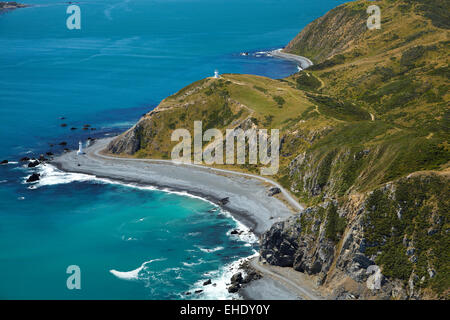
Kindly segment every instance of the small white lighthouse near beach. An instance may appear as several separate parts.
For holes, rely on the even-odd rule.
[[[83,145],[81,141],[79,141],[79,148],[77,152],[77,155],[82,155],[84,154],[83,149]]]
[[[220,79],[219,73],[220,72],[216,69],[214,72],[214,78],[218,79],[219,77]]]

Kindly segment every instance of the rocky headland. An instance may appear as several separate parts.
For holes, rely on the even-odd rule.
[[[162,101],[156,108],[143,116],[136,125],[112,140],[103,142],[104,146],[94,158],[94,167],[84,159],[77,168],[72,154],[67,154],[61,168],[78,172],[97,170],[106,176],[134,175],[140,180],[148,162],[154,162],[150,182],[167,181],[179,182],[173,168],[165,165],[176,142],[171,141],[171,132],[178,127],[192,131],[194,121],[203,120],[205,129],[234,130],[253,128],[280,128],[280,170],[272,178],[278,185],[257,189],[259,194],[246,190],[241,190],[251,201],[250,207],[237,196],[240,185],[215,195],[215,201],[230,199],[223,207],[237,210],[246,208],[253,220],[260,219],[260,262],[251,266],[272,283],[284,283],[304,298],[355,299],[449,299],[450,288],[449,181],[450,160],[448,111],[449,93],[449,3],[436,0],[363,1],[359,0],[341,5],[310,24],[281,52],[309,57],[314,64],[284,79],[271,79],[257,76],[230,74],[199,80]],[[184,187],[196,186],[205,196],[214,191],[215,179],[184,171],[183,177],[195,183],[184,182]],[[271,292],[260,279],[248,282],[243,273],[234,277],[229,290],[243,292],[255,282],[254,292]],[[383,13],[381,30],[366,29],[367,7],[374,4],[379,5]],[[256,175],[262,165],[243,164],[230,167],[214,164],[214,170],[227,170]],[[106,156],[110,165],[122,170],[118,173],[103,165]],[[292,199],[304,205],[302,211],[292,204]],[[302,283],[312,283],[311,288],[302,289]],[[286,206],[295,208],[293,215],[286,210]]]

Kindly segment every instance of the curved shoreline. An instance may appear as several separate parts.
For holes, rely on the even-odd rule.
[[[235,218],[249,228],[258,236],[270,228],[275,222],[284,220],[295,213],[279,199],[267,195],[268,187],[275,186],[279,187],[283,194],[289,196],[285,198],[299,211],[303,209],[282,187],[269,179],[248,174],[196,165],[178,165],[169,160],[157,160],[113,157],[99,154],[112,138],[97,140],[93,145],[86,149],[86,155],[77,156],[75,151],[69,152],[55,158],[51,163],[61,170],[76,173],[90,174],[100,178],[104,178],[127,183],[132,183],[143,186],[152,186],[162,190],[167,189],[180,192],[184,192],[210,201],[230,212]],[[223,198],[229,198],[229,203],[224,203]]]
[[[268,189],[272,186],[279,186],[281,191],[289,196],[287,201],[294,201],[298,210],[304,209],[281,186],[267,178],[221,169],[206,167],[199,165],[178,165],[169,160],[159,160],[111,157],[100,153],[113,138],[99,139],[85,150],[85,155],[78,155],[73,151],[60,155],[49,163],[62,171],[92,175],[98,178],[125,183],[131,183],[137,186],[151,186],[164,191],[185,192],[212,202],[230,213],[232,217],[245,226],[258,237],[275,223],[286,219],[294,213],[285,203],[278,199],[267,195]],[[258,280],[258,285],[264,287],[256,289],[248,288],[243,292],[238,292],[245,299],[274,299],[296,298],[291,289],[282,282],[275,282],[269,274],[264,274],[264,278]],[[223,202],[223,198],[230,198],[228,203]]]
[[[247,173],[239,172],[193,164],[176,164],[169,160],[143,159],[115,157],[101,153],[113,138],[99,139],[85,150],[85,155],[77,155],[75,151],[69,152],[56,157],[51,163],[63,171],[87,174],[121,183],[131,183],[137,186],[151,186],[163,191],[174,192],[183,192],[209,201],[228,211],[232,217],[245,226],[258,237],[270,228],[274,223],[285,220],[295,212],[303,211],[303,208],[292,195],[276,182],[268,178]],[[291,300],[300,298],[313,299],[313,295],[306,295],[286,277],[281,276],[275,277],[272,272],[260,267],[252,267],[265,276],[249,286],[240,289],[239,294],[245,299],[287,299]],[[284,53],[279,49],[269,53],[274,57],[297,62],[304,70],[313,64],[309,59],[299,56]],[[284,199],[289,205],[274,197],[270,197],[266,194],[271,186],[279,188]],[[242,258],[236,262],[248,259]],[[230,201],[224,202],[225,197]]]
[[[282,49],[278,49],[270,52],[269,53],[271,56],[282,59],[297,62],[303,70],[312,66],[313,62],[309,59],[305,57],[288,53],[286,53],[282,52]]]

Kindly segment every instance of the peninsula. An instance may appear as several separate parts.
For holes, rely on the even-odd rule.
[[[281,80],[251,75],[226,74],[197,81],[164,100],[126,132],[112,139],[98,141],[81,156],[69,153],[55,159],[54,163],[63,170],[93,174],[102,177],[186,191],[211,200],[228,210],[260,236],[260,259],[252,260],[247,267],[263,274],[263,279],[244,284],[240,276],[233,277],[233,286],[247,298],[274,298],[273,293],[278,292],[280,297],[344,299],[448,299],[450,290],[449,177],[450,150],[448,141],[449,63],[449,4],[438,0],[358,1],[341,5],[309,24],[282,50],[272,55],[297,60],[303,70]],[[171,132],[180,127],[193,132],[193,122],[201,119],[206,129],[233,130],[259,128],[280,130],[280,170],[269,179],[258,177],[259,165],[176,166],[170,163],[170,153],[176,143],[171,141]],[[367,6],[377,4],[383,13],[381,30],[369,30],[366,26]],[[268,190],[273,187],[280,188],[280,194],[269,196]]]

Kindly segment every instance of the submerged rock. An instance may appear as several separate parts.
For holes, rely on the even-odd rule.
[[[2,160],[0,163],[0,164],[4,165],[2,164],[8,164],[8,160]]]

